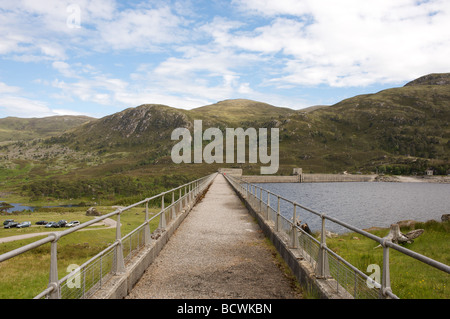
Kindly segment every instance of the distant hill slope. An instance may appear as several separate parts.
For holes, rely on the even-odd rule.
[[[260,164],[173,164],[169,153],[176,142],[171,140],[171,132],[178,127],[186,127],[192,131],[194,119],[203,119],[203,130],[209,127],[231,127],[280,128],[280,174],[290,174],[293,167],[302,167],[305,172],[318,172],[339,173],[343,171],[368,173],[377,171],[386,173],[421,174],[427,167],[433,167],[440,173],[446,173],[450,166],[450,74],[436,74],[422,77],[401,87],[384,90],[378,93],[356,96],[330,106],[317,106],[302,110],[292,110],[254,101],[241,99],[223,101],[191,110],[184,110],[156,104],[146,104],[74,126],[63,134],[59,133],[43,141],[39,153],[49,149],[60,156],[56,162],[50,154],[39,158],[46,158],[45,175],[54,167],[55,172],[62,167],[73,167],[65,172],[67,178],[76,172],[77,176],[89,176],[120,173],[139,176],[144,175],[187,174],[200,175],[223,166],[243,167],[246,172],[258,174]],[[32,157],[23,154],[30,154],[30,144],[0,149],[0,154],[10,161],[16,159],[32,161]],[[49,131],[35,129],[36,135],[53,134]],[[37,166],[44,162],[33,162]]]
[[[288,108],[278,107],[265,103],[243,99],[236,99],[232,100],[226,100],[214,104],[201,107],[190,110],[187,114],[192,118],[199,119],[211,122],[215,124],[220,124],[231,127],[250,126],[257,123],[263,123],[286,116],[295,112],[294,110]]]
[[[407,86],[428,85],[448,85],[450,84],[450,80],[449,73],[435,73],[427,75],[426,75],[412,81],[404,85]]]
[[[67,130],[87,122],[94,119],[86,116],[51,116],[53,117],[35,118],[25,118],[9,117],[0,119],[0,142],[8,141],[29,140],[36,138],[45,138],[60,134]]]
[[[316,171],[321,169],[332,172],[340,172],[344,166],[349,170],[375,171],[379,167],[400,170],[407,167],[402,173],[411,173],[423,171],[424,167],[436,165],[450,168],[450,74],[440,74],[439,77],[423,77],[403,87],[384,90],[378,93],[355,96],[328,107],[318,109],[310,113],[299,111],[297,115],[290,117],[290,122],[282,127],[286,133],[283,144],[290,144],[292,163],[300,157],[299,165]]]

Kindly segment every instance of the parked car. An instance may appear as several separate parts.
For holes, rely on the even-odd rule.
[[[66,227],[72,227],[80,225],[80,222],[78,221],[72,221],[68,223],[67,222]]]
[[[26,221],[21,223],[20,223],[15,227],[20,228],[24,228],[29,227],[31,226],[31,222],[30,221]]]
[[[45,225],[49,222],[45,221],[39,221],[35,223],[37,224],[35,225]]]
[[[3,224],[5,227],[8,223],[13,222],[15,221],[12,219],[6,219],[3,223]]]
[[[45,225],[46,228],[59,227],[56,222],[51,222],[53,221],[49,222]]]
[[[12,222],[14,221],[10,222],[3,227],[6,229],[13,228],[17,226],[19,224],[16,222]]]
[[[59,228],[60,227],[65,227],[67,223],[67,221],[65,220],[61,220],[57,222]]]

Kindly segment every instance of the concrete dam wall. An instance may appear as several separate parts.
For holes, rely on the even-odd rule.
[[[293,175],[288,176],[266,175],[242,175],[242,169],[231,169],[223,168],[219,169],[219,173],[223,173],[227,175],[232,175],[240,178],[246,182],[251,183],[303,183],[326,182],[369,182],[374,181],[378,175],[374,174],[370,175],[354,174],[311,174],[303,173],[301,168],[294,169]]]
[[[286,176],[262,175],[247,175],[239,176],[245,181],[251,183],[308,183],[331,182],[370,182],[375,181],[376,175],[355,175],[333,174],[303,174],[299,175]]]
[[[297,183],[301,182],[301,175],[286,176],[266,175],[244,175],[240,177],[245,181],[249,183]]]
[[[368,182],[375,181],[376,176],[375,174],[371,175],[360,175],[340,174],[303,174],[302,181],[306,183],[321,182]]]

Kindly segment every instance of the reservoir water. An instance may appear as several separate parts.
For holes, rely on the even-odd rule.
[[[273,183],[255,184],[261,187],[316,211],[338,219],[351,225],[363,229],[374,227],[388,227],[393,223],[403,220],[411,220],[422,221],[435,220],[440,221],[442,215],[450,213],[450,184],[428,183],[400,183],[378,182],[349,182],[343,183],[336,182],[332,183]],[[297,218],[307,223],[313,231],[320,230],[320,218],[304,210],[297,208]],[[292,217],[292,204],[281,201],[281,213],[288,218]],[[326,229],[338,233],[349,231],[330,221],[326,221]],[[270,201],[271,207],[276,210],[277,198],[271,195]],[[263,201],[267,202],[267,195],[263,191]]]
[[[19,203],[9,203],[12,207],[5,210],[5,212],[10,213],[14,212],[15,211],[21,211],[19,212],[26,210],[33,212],[38,208],[43,207],[43,208],[62,207],[79,207],[79,205],[73,204],[64,205],[52,206],[30,206]],[[1,200],[0,203],[2,202]]]

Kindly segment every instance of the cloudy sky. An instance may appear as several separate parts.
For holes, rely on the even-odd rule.
[[[99,117],[146,103],[157,103],[187,109],[214,103],[225,99],[246,98],[295,109],[321,104],[333,104],[345,98],[364,93],[374,93],[386,88],[400,86],[420,76],[430,73],[450,72],[450,1],[446,0],[218,0],[129,1],[109,0],[0,0],[0,116],[38,117],[67,114],[83,114]]]

